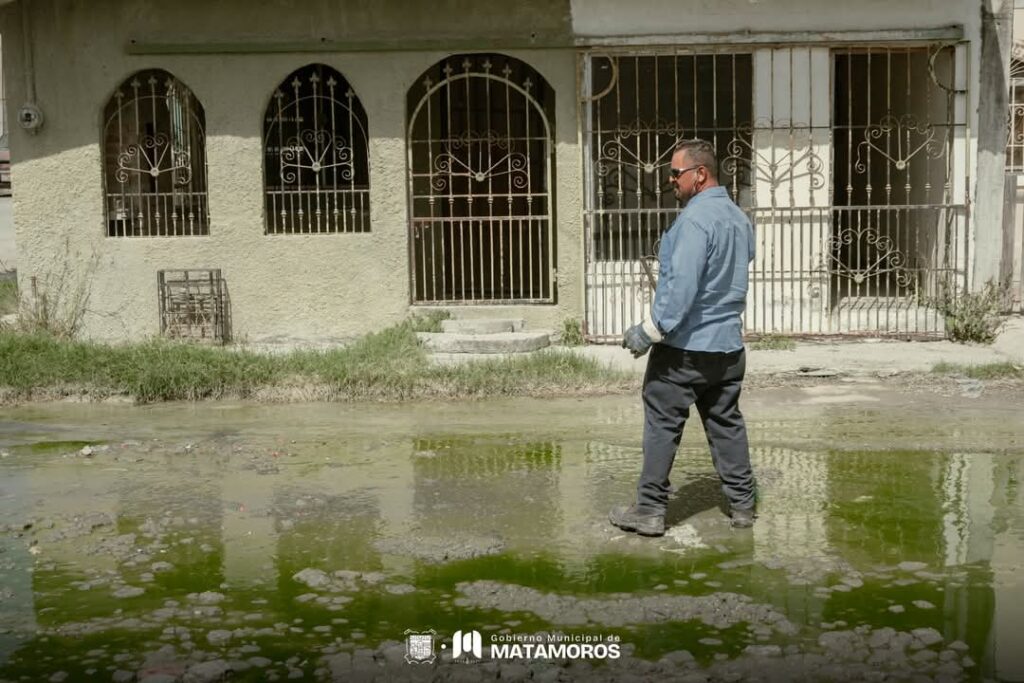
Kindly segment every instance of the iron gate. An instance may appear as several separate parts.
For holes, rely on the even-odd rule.
[[[1003,256],[1002,278],[1009,285],[1009,297],[1008,306],[1011,311],[1024,312],[1024,51],[1015,45],[1011,62],[1008,122],[1008,136],[1006,152],[1006,192],[1004,209],[1008,222],[1006,229],[1009,234],[1004,235],[1004,242],[1010,249]]]
[[[942,300],[965,287],[968,237],[966,88],[959,85],[965,75],[966,46],[764,47],[697,52],[582,54],[586,185],[586,291],[587,337],[594,341],[617,341],[626,327],[647,315],[651,293],[642,264],[679,211],[665,179],[673,147],[680,138],[702,137],[714,143],[721,161],[720,181],[753,221],[757,241],[744,324],[746,333],[910,335],[944,335]]]
[[[495,54],[454,56],[440,62],[409,90],[409,119],[410,264],[413,303],[545,303],[554,301],[554,252],[552,202],[552,156],[553,90],[537,72],[519,60]]]

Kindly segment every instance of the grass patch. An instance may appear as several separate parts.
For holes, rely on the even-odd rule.
[[[17,284],[14,279],[2,279],[0,282],[0,316],[18,312],[18,297]]]
[[[441,310],[437,310],[413,315],[410,320],[410,324],[415,332],[440,333],[443,331],[441,325],[442,321],[450,319],[452,315],[447,311]]]
[[[998,283],[990,280],[978,291],[972,292],[946,288],[941,296],[932,303],[944,316],[947,334],[952,341],[988,344],[992,343],[1000,331],[1003,321],[1001,314],[1006,309],[1009,298],[1009,282]]]
[[[1024,366],[1008,362],[993,363],[978,365],[965,365],[942,362],[935,365],[932,369],[932,373],[944,375],[961,375],[969,378],[986,380],[995,379],[1024,379]]]
[[[67,395],[91,395],[98,398],[114,395],[129,395],[139,402],[232,398],[274,400],[402,400],[435,397],[469,397],[607,393],[636,388],[637,380],[632,375],[616,371],[568,351],[550,351],[521,358],[502,358],[446,367],[431,363],[415,335],[425,324],[421,317],[364,337],[347,347],[323,351],[302,350],[278,356],[159,340],[119,346],[61,340],[47,335],[0,331],[0,387],[9,400]]]
[[[792,338],[780,335],[768,334],[760,337],[750,344],[750,349],[755,350],[780,350],[791,351],[796,349],[796,342]]]
[[[585,339],[580,321],[574,318],[568,318],[563,321],[561,337],[561,344],[568,347],[577,346],[585,345]]]

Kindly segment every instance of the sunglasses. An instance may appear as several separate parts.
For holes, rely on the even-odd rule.
[[[703,166],[703,164],[700,164],[692,166],[683,169],[671,168],[669,173],[672,180],[676,180],[684,174],[689,171],[694,170]]]

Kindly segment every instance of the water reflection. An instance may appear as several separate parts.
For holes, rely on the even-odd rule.
[[[631,495],[639,465],[639,422],[630,402],[602,401],[588,418],[569,404],[550,403],[515,422],[500,405],[491,420],[478,413],[455,430],[428,409],[417,416],[361,414],[340,424],[336,416],[311,409],[294,425],[295,412],[249,411],[233,433],[167,427],[134,443],[119,441],[93,458],[65,457],[75,451],[17,448],[0,463],[0,525],[31,519],[35,530],[20,537],[10,530],[0,542],[0,675],[37,673],[30,661],[44,644],[30,635],[38,630],[123,614],[144,617],[170,600],[187,603],[189,594],[210,591],[224,594],[222,625],[231,628],[230,614],[258,626],[303,619],[302,641],[312,646],[399,639],[404,628],[453,626],[480,616],[454,605],[458,583],[488,577],[562,594],[605,594],[667,586],[667,593],[698,594],[727,589],[775,606],[813,637],[823,622],[936,628],[947,641],[966,641],[982,676],[1009,680],[1024,677],[1015,635],[1024,624],[1024,534],[1019,485],[1024,476],[1023,454],[987,452],[988,427],[934,423],[902,427],[883,411],[846,413],[832,405],[751,422],[761,515],[751,534],[728,531],[718,485],[698,425],[685,438],[676,466],[670,522],[691,527],[701,547],[623,538],[604,523],[607,507]],[[291,577],[304,568],[377,573],[383,577],[345,603],[299,601],[309,590]],[[913,447],[924,438],[941,441],[955,429],[980,448],[951,452]],[[731,652],[755,639],[748,633],[723,634]],[[140,631],[141,646],[159,646],[161,627]],[[133,599],[111,597],[120,586],[141,586],[146,593]],[[110,525],[85,531],[74,522],[86,515]],[[174,406],[149,416],[179,425]],[[823,447],[823,435],[842,435],[844,449]],[[642,625],[633,633],[658,647],[652,627]],[[490,556],[489,539],[501,541],[502,551]],[[111,551],[113,540],[130,538],[120,550]]]

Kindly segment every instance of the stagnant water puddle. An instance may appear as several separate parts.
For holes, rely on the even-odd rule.
[[[1024,524],[1020,488],[1024,472],[1024,400],[961,399],[896,393],[880,385],[751,391],[746,407],[759,486],[759,518],[751,531],[730,530],[700,425],[692,424],[677,459],[668,535],[652,540],[624,534],[606,524],[607,508],[632,496],[639,465],[640,410],[635,397],[358,406],[225,404],[130,406],[51,404],[4,410],[0,430],[0,680],[279,680],[532,679],[563,680],[894,680],[1023,680],[1020,632],[1024,625]],[[521,642],[538,634],[558,634],[546,643],[579,643],[615,645],[619,658],[530,656],[491,645]],[[453,646],[469,651],[452,663]],[[407,663],[432,653],[433,663]]]

